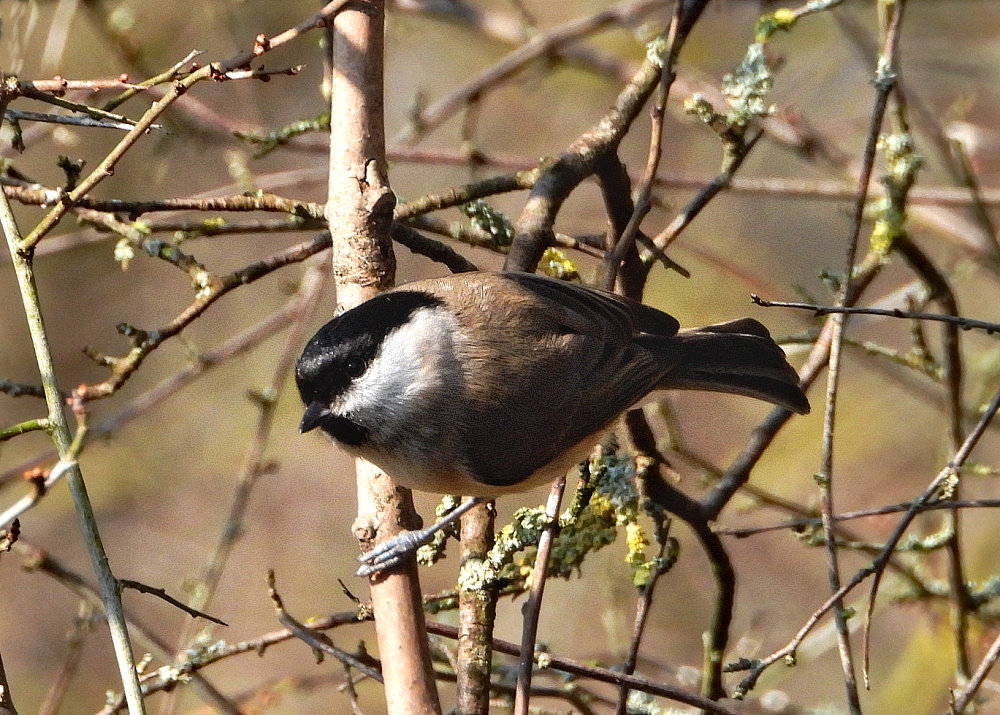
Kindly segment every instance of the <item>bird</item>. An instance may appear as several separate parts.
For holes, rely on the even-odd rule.
[[[805,415],[810,405],[799,385],[798,375],[764,325],[750,317],[684,331],[672,315],[614,293],[533,273],[480,271],[415,281],[379,294],[330,320],[309,340],[296,364],[295,379],[305,410],[298,430],[303,433],[319,429],[348,453],[374,463],[403,486],[422,491],[473,497],[448,517],[449,522],[479,502],[553,481],[583,460],[621,414],[667,390],[703,390],[750,396]],[[361,576],[389,569],[443,523],[362,555]]]

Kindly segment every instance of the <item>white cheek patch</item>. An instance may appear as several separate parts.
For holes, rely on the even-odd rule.
[[[382,426],[394,426],[399,422],[413,417],[419,406],[406,403],[419,400],[424,391],[438,388],[444,379],[441,360],[451,358],[454,354],[453,336],[455,328],[454,321],[441,309],[423,309],[416,312],[409,321],[395,330],[386,337],[378,353],[363,375],[358,378],[344,394],[338,411],[349,414],[363,415],[372,411]]]

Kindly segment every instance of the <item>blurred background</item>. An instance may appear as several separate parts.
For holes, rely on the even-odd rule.
[[[300,619],[353,609],[338,580],[364,600],[367,592],[355,569],[353,464],[320,438],[296,433],[302,411],[289,374],[274,376],[283,355],[332,316],[336,297],[328,290],[300,332],[281,331],[226,360],[87,447],[81,462],[115,574],[187,597],[193,592],[227,517],[261,410],[253,396],[276,381],[282,387],[263,456],[269,466],[255,483],[231,558],[207,610],[230,625],[207,629],[206,639],[236,643],[278,629],[264,577],[273,568],[287,608]],[[873,53],[879,39],[873,1],[848,0],[834,13],[818,13],[769,43],[777,123],[746,162],[731,190],[716,198],[668,252],[692,277],[654,269],[645,299],[691,327],[749,315],[765,322],[799,365],[821,324],[807,312],[753,306],[748,295],[831,304],[834,298],[824,273],[843,273],[853,182],[873,104]],[[578,56],[541,58],[482,96],[473,121],[458,114],[427,135],[405,142],[414,113],[463,86],[527,39],[614,3],[477,0],[466,2],[389,2],[385,107],[393,189],[401,200],[414,199],[556,154],[603,116],[672,9],[664,2],[571,44]],[[1000,158],[1000,7],[988,0],[909,0],[903,25],[901,59],[917,150],[926,158],[917,185],[939,200],[913,199],[911,235],[950,280],[963,315],[997,321],[999,263],[990,225],[965,202],[939,199],[957,186],[942,161],[942,138],[961,138],[994,221]],[[229,194],[259,188],[298,200],[324,201],[326,160],[322,133],[309,134],[262,158],[232,131],[268,132],[323,113],[321,35],[316,31],[265,56],[268,69],[304,65],[297,76],[200,84],[134,148],[93,195],[130,200]],[[196,49],[202,62],[225,59],[315,13],[316,1],[0,0],[0,69],[24,79],[110,79],[125,73],[134,81],[161,73]],[[838,512],[912,500],[950,457],[943,387],[895,358],[912,347],[908,322],[861,317],[851,321],[836,429],[834,493]],[[106,380],[107,370],[84,355],[82,347],[120,356],[130,347],[114,326],[124,322],[150,331],[167,323],[194,299],[188,275],[141,253],[124,270],[115,257],[116,238],[66,218],[38,250],[37,280],[62,388]],[[21,520],[21,550],[0,555],[0,651],[20,712],[36,712],[64,666],[81,600],[57,580],[26,569],[25,547],[42,550],[90,580],[92,573],[65,485],[60,484]],[[758,17],[778,5],[753,1],[715,0],[686,44],[664,131],[663,181],[643,229],[655,235],[720,168],[718,136],[682,110],[682,101],[696,91],[712,96],[743,58]],[[943,712],[956,669],[946,599],[909,600],[904,585],[889,576],[873,624],[872,690],[862,694],[865,713]],[[739,577],[731,659],[763,656],[784,645],[828,595],[824,551],[781,530],[727,543]],[[620,542],[593,556],[577,579],[552,582],[541,615],[540,640],[561,655],[614,665],[628,645],[635,599]],[[113,419],[192,362],[281,309],[297,289],[305,267],[295,264],[229,294],[153,354],[114,396],[91,404],[91,425]],[[262,654],[228,658],[203,672],[224,695],[249,699],[248,711],[279,713],[348,712],[339,664],[317,663],[307,645],[290,641]],[[706,558],[679,523],[682,558],[661,583],[639,665],[643,675],[693,687],[714,592]],[[761,680],[746,712],[846,712],[833,630],[827,626],[806,640],[796,667],[774,666]],[[769,408],[730,396],[684,394],[671,397],[669,407],[685,450],[725,469]],[[816,508],[824,391],[816,385],[813,415],[791,421],[754,471],[752,484],[804,510]],[[115,130],[23,125],[32,131],[23,154],[2,146],[10,166],[46,187],[63,185],[60,154],[96,166],[121,137]],[[95,713],[119,683],[105,627],[100,623],[82,637],[82,663],[58,712]],[[39,382],[13,271],[4,260],[0,278],[0,379],[30,385]],[[314,232],[248,233],[185,240],[183,249],[220,275],[310,237]],[[969,420],[1000,384],[996,337],[973,332],[962,334]],[[963,521],[966,577],[981,585],[1000,570],[995,514],[970,509]],[[43,433],[0,442],[1,507],[26,492],[18,475],[51,448]],[[125,606],[163,642],[176,649],[190,618],[155,597],[126,592]],[[569,236],[604,232],[605,218],[597,186],[586,184],[567,201],[555,228]],[[903,262],[891,256],[864,303],[903,308],[921,287]],[[720,528],[781,523],[789,514],[739,496],[721,516]],[[995,496],[997,438],[989,433],[973,457],[984,468],[964,481],[967,498]],[[644,114],[622,146],[621,158],[637,176],[647,160],[648,122]],[[39,400],[0,394],[0,429],[43,413]],[[444,268],[399,247],[398,283],[442,272]],[[674,464],[682,491],[700,496],[710,482],[705,469],[679,456]],[[151,710],[204,711],[193,687],[150,699]],[[454,555],[421,575],[427,593],[453,588],[458,562]],[[989,602],[971,629],[971,658],[977,663],[995,634]],[[929,584],[946,584],[945,560],[935,553],[907,556]],[[883,542],[899,517],[883,516],[852,524],[860,539]],[[501,603],[497,636],[518,641],[521,601]],[[331,632],[342,649],[375,639],[369,624]],[[457,247],[481,268],[499,268],[503,257],[485,249]],[[358,687],[365,713],[381,712],[380,687],[365,682]],[[500,524],[519,506],[541,503],[543,492],[500,501]],[[524,192],[489,201],[514,219],[524,205]],[[781,139],[781,126],[793,127],[816,143],[805,150]],[[841,563],[847,576],[869,562],[870,555],[846,552]],[[15,205],[22,231],[34,226],[42,209]],[[138,118],[151,100],[139,96],[118,110]],[[460,158],[479,150],[501,165],[473,166]],[[597,268],[593,259],[570,253],[586,280]],[[917,521],[916,533],[933,534],[942,522],[934,516]],[[925,327],[932,354],[940,355],[938,326]],[[436,499],[418,494],[418,508],[429,521]],[[468,221],[456,210],[442,213],[445,221]],[[979,712],[1000,712],[995,695]],[[50,110],[21,99],[16,109]],[[864,609],[864,591],[847,601]]]

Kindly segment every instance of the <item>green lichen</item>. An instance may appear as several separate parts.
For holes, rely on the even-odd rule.
[[[644,458],[636,459],[606,451],[587,465],[585,484],[578,491],[572,504],[559,518],[559,532],[552,546],[548,575],[566,579],[579,572],[588,555],[615,542],[620,532],[625,532],[626,561],[630,569],[633,582],[641,587],[660,564],[655,560],[650,560],[646,553],[650,540],[640,520],[644,515],[640,497],[635,487],[636,471],[648,468],[650,461]],[[528,583],[533,578],[538,540],[548,523],[543,507],[517,510],[512,522],[498,533],[495,545],[484,564],[475,564],[463,578],[464,583],[478,583],[494,577],[500,581],[520,580]]]
[[[468,216],[473,227],[485,232],[491,236],[499,246],[508,246],[512,243],[515,233],[512,223],[503,213],[491,206],[484,199],[478,199],[462,205],[462,211]]]
[[[721,112],[703,96],[697,93],[685,101],[685,111],[699,118],[723,139],[728,155],[735,155],[743,145],[747,130],[753,120],[770,116],[776,110],[768,101],[768,96],[773,86],[773,75],[767,64],[763,43],[757,42],[749,46],[743,60],[735,71],[723,77],[722,90],[729,107],[729,111]]]
[[[132,244],[128,239],[123,237],[116,242],[113,253],[114,260],[121,265],[122,270],[127,270],[131,261],[135,258],[135,250]]]
[[[773,86],[773,75],[766,61],[763,43],[758,42],[750,45],[744,58],[735,72],[724,76],[722,84],[722,90],[732,110],[728,115],[730,123],[736,126],[746,126],[752,119],[770,116],[774,111],[774,107],[768,103],[768,95]]]
[[[778,31],[790,31],[794,26],[798,19],[796,12],[788,8],[780,8],[771,13],[765,14],[760,17],[755,27],[754,33],[756,43],[765,43],[771,39]]]
[[[539,266],[539,270],[546,275],[564,280],[574,280],[579,278],[579,273],[575,263],[569,259],[564,251],[551,247],[544,250]]]
[[[664,65],[664,59],[667,49],[667,45],[666,38],[661,35],[647,43],[646,50],[647,60],[661,69]]]
[[[439,530],[434,535],[432,541],[418,548],[416,554],[417,562],[422,565],[431,566],[444,556],[445,546],[447,539],[458,534],[458,524],[452,524],[447,528]],[[440,519],[447,515],[461,504],[461,497],[454,495],[444,495],[435,509],[435,516]]]
[[[871,249],[876,255],[884,257],[890,253],[898,239],[905,235],[907,219],[906,206],[906,198],[924,161],[923,156],[916,151],[912,136],[907,132],[882,135],[875,146],[884,156],[885,170],[881,180],[886,189],[886,198],[872,203],[867,212],[874,216],[874,224],[869,240]]]
[[[260,158],[286,144],[295,137],[303,134],[315,132],[328,132],[330,127],[330,113],[323,113],[313,118],[295,121],[272,132],[261,134],[249,132],[234,132],[234,137],[258,146],[254,154],[254,158]]]

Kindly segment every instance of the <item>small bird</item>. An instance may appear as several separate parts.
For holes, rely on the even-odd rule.
[[[764,326],[749,318],[682,332],[673,316],[616,294],[535,274],[512,272],[470,272],[410,283],[378,295],[331,320],[310,339],[296,365],[296,381],[305,409],[299,432],[320,428],[349,453],[372,462],[404,486],[423,491],[479,497],[461,506],[460,514],[479,501],[551,481],[582,461],[620,414],[661,390],[690,389],[733,393],[761,399],[804,414],[810,406],[798,383],[798,376]],[[400,560],[393,547],[363,555],[362,576],[386,569]],[[419,543],[441,523],[409,539]]]

